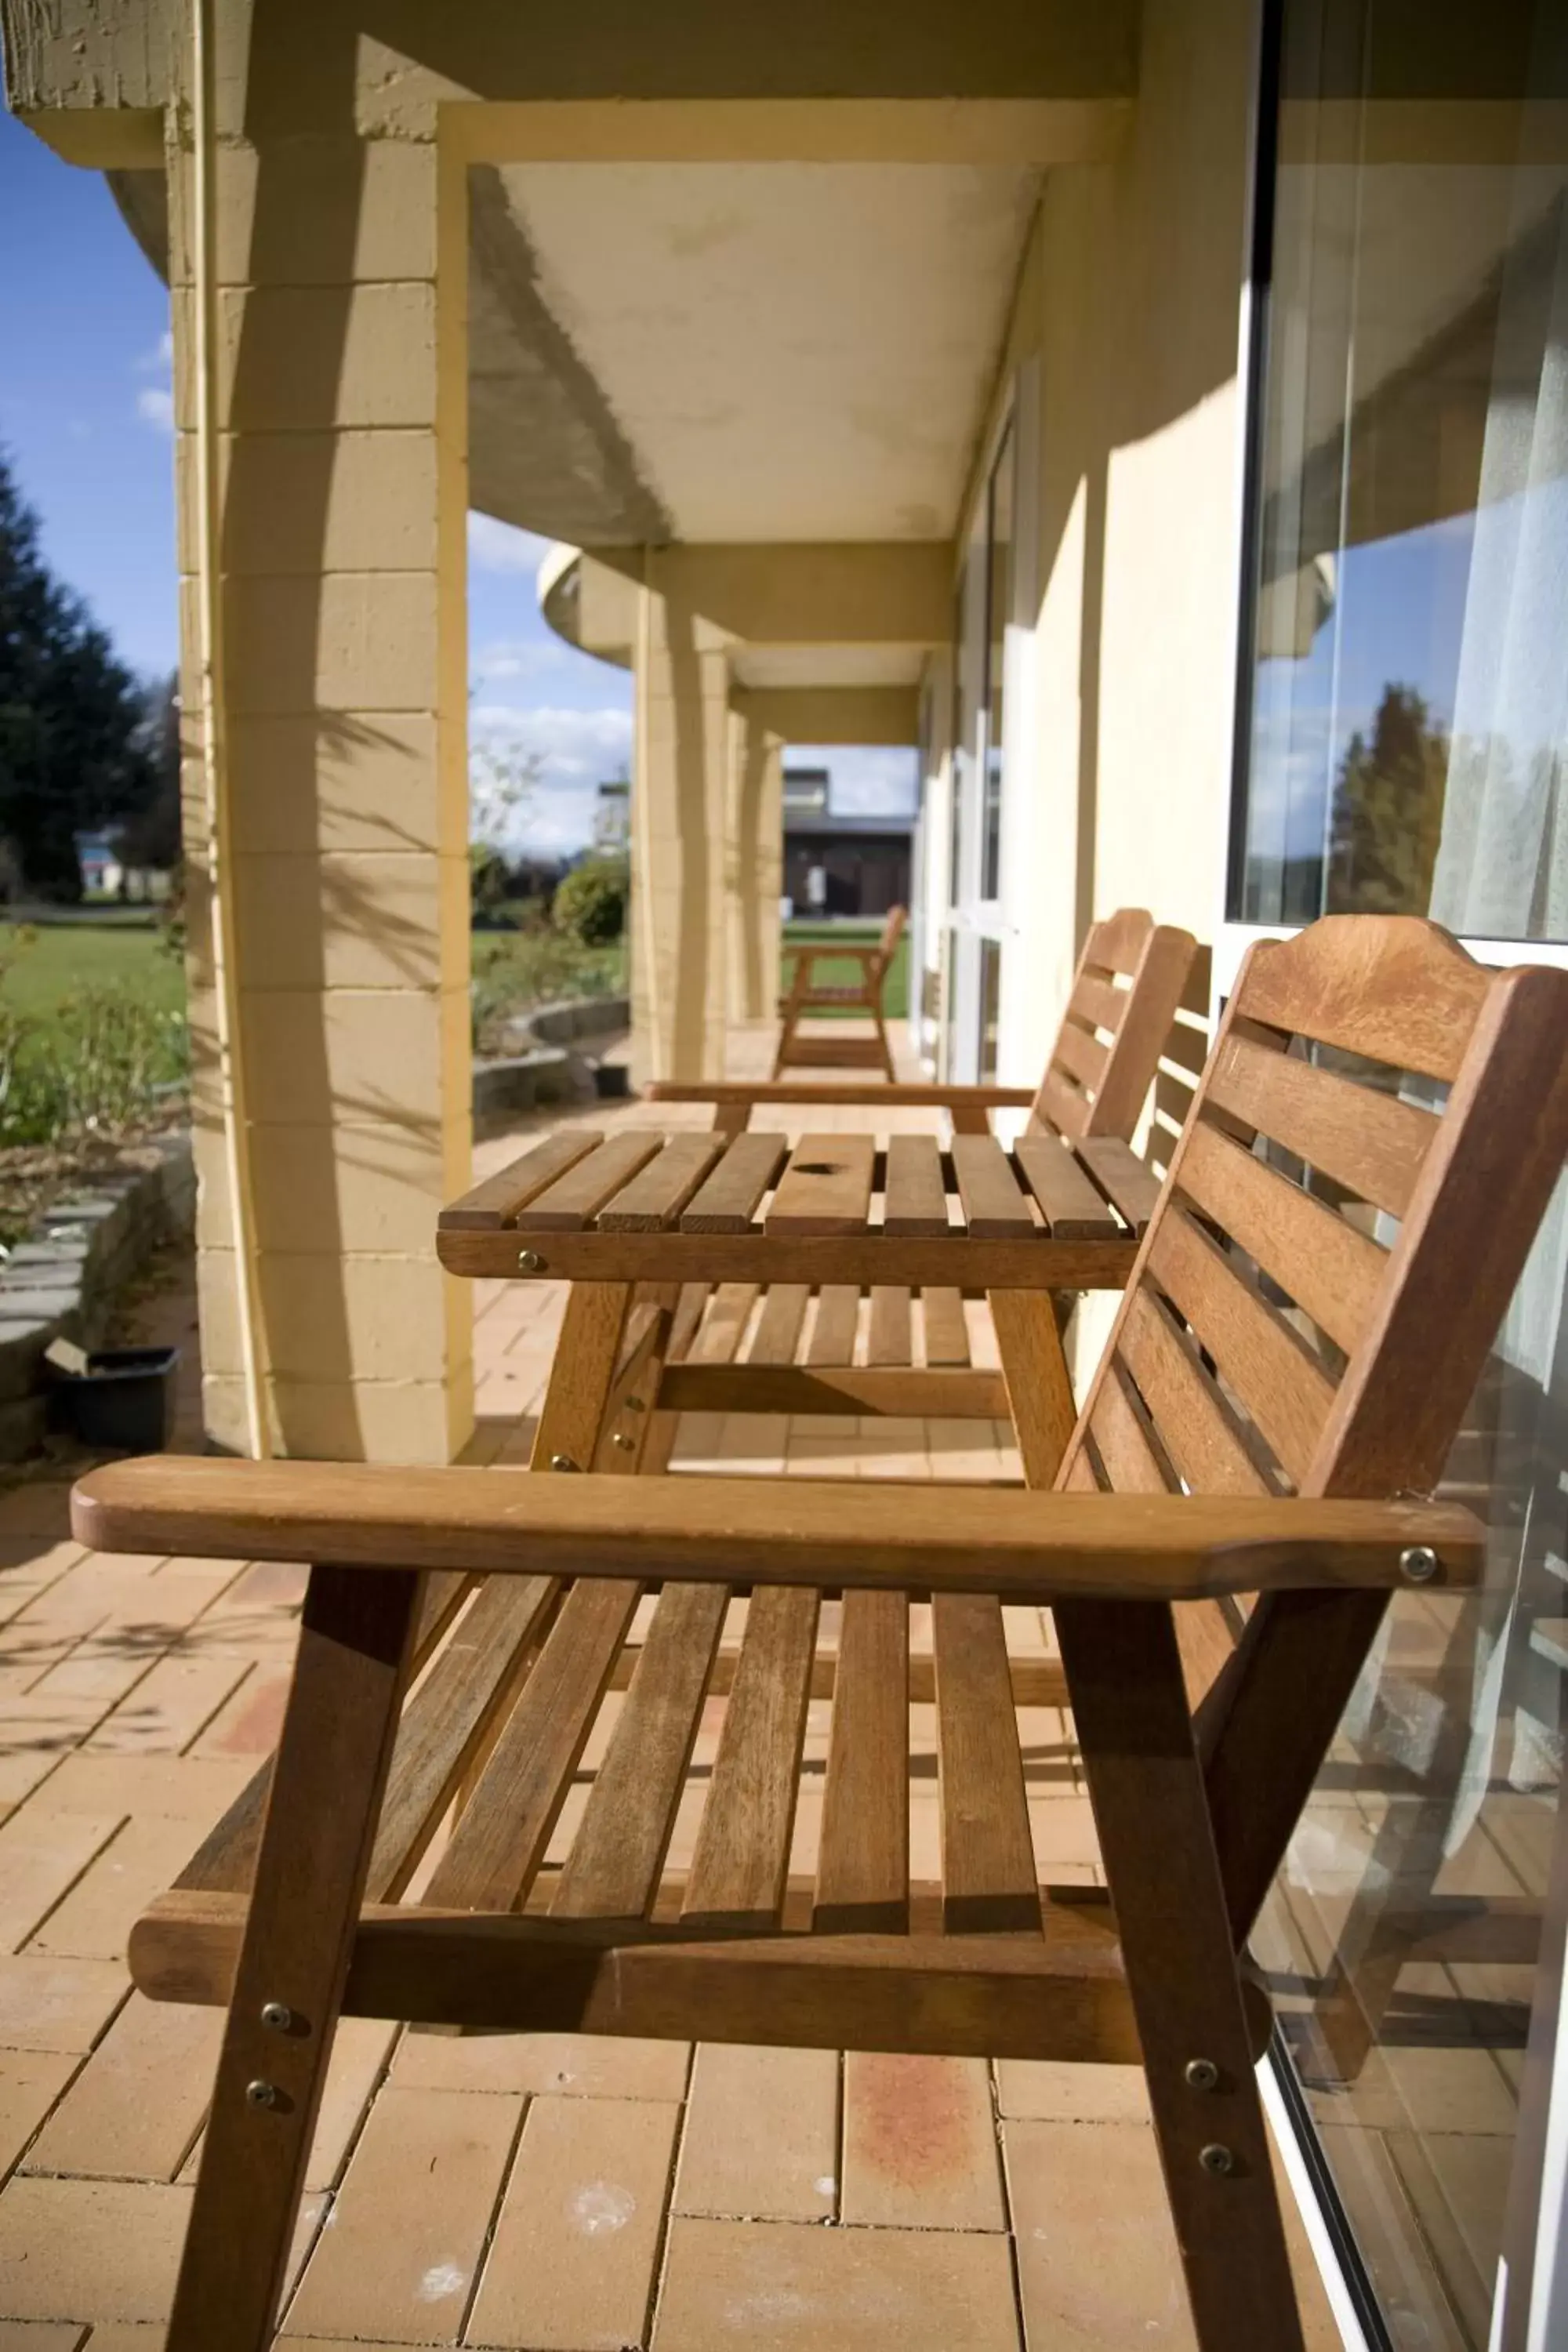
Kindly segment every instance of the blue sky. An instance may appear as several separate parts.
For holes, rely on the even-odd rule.
[[[174,667],[177,632],[167,292],[126,228],[101,177],[64,164],[0,107],[0,437],[22,493],[38,514],[46,559],[88,602],[128,663],[147,673]],[[469,621],[472,740],[481,799],[486,769],[534,754],[542,780],[504,830],[542,850],[574,847],[590,836],[596,782],[626,771],[631,741],[631,688],[627,674],[569,649],[545,625],[536,607],[535,575],[546,542],[479,515],[470,516]],[[833,767],[835,804],[847,810],[908,806],[913,758],[906,752],[812,752]]]

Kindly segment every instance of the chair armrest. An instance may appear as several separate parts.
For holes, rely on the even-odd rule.
[[[71,1513],[76,1539],[97,1549],[502,1573],[865,1587],[912,1593],[978,1591],[1033,1601],[1084,1598],[1167,1601],[1268,1590],[1333,1587],[1394,1588],[1410,1580],[1401,1559],[1413,1547],[1429,1548],[1436,1562],[1418,1578],[1425,1588],[1470,1586],[1481,1574],[1485,1533],[1462,1507],[1434,1503],[1025,1493],[951,1486],[922,1488],[917,1514],[907,1493],[835,1481],[680,1480],[300,1463],[243,1463],[163,1455],[97,1467],[73,1488]]]
[[[1029,1108],[1036,1098],[1031,1088],[912,1082],[880,1083],[760,1081],[692,1082],[654,1081],[644,1089],[645,1099],[676,1102],[864,1106],[871,1109],[915,1108]]]

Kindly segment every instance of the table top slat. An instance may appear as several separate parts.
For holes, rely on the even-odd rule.
[[[1026,1240],[1039,1230],[1030,1213],[1028,1197],[1022,1190],[1001,1144],[992,1136],[954,1135],[951,1150],[968,1234],[976,1238]]]
[[[632,1176],[659,1151],[664,1138],[660,1133],[633,1130],[613,1137],[573,1166],[516,1215],[515,1227],[518,1232],[580,1231],[590,1224],[605,1203],[625,1187]]]
[[[724,1138],[710,1132],[674,1134],[664,1139],[664,1146],[600,1212],[598,1223],[605,1231],[659,1232],[671,1227],[723,1152]]]
[[[866,1233],[868,1225],[875,1170],[875,1139],[863,1135],[805,1134],[799,1139],[780,1179],[763,1225],[769,1237],[846,1236]]]
[[[605,1142],[602,1131],[583,1129],[554,1134],[478,1184],[439,1213],[438,1225],[445,1230],[491,1231],[510,1226],[519,1210],[544,1192],[553,1181]]]
[[[887,1145],[884,1233],[889,1236],[942,1235],[950,1230],[940,1148],[934,1136],[910,1135],[890,1137]]]
[[[1012,1152],[1054,1238],[1116,1239],[1124,1234],[1120,1221],[1079,1164],[1073,1150],[1049,1132],[1037,1131],[1018,1137]]]
[[[681,1213],[679,1229],[686,1234],[744,1234],[752,1232],[758,1206],[788,1156],[788,1139],[781,1134],[747,1131],[731,1140],[721,1160]]]

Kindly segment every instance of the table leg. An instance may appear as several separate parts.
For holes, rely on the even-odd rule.
[[[592,1465],[615,1379],[624,1328],[632,1298],[631,1284],[574,1283],[571,1287],[531,1458],[531,1470],[588,1469]]]
[[[1076,1422],[1076,1409],[1054,1297],[1050,1293],[994,1289],[987,1293],[1012,1415],[1028,1486],[1045,1491],[1053,1486]]]

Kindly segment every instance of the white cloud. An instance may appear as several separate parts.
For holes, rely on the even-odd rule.
[[[532,677],[546,672],[563,668],[571,657],[567,647],[557,641],[539,642],[526,639],[498,640],[476,648],[470,656],[469,668],[470,683],[477,687]]]
[[[506,847],[548,854],[582,848],[593,838],[598,784],[626,772],[631,753],[632,720],[629,712],[610,708],[584,710],[546,707],[530,709],[480,703],[469,713],[474,773],[471,798],[477,809],[494,797],[485,787],[489,764],[531,758],[538,762],[538,778],[500,821],[500,830]]]
[[[468,548],[470,565],[482,571],[522,574],[534,578],[552,542],[542,536],[507,524],[488,515],[471,509],[468,516]]]
[[[155,377],[161,381],[144,384],[137,391],[135,406],[138,415],[156,431],[167,433],[174,431],[174,404],[172,383],[174,348],[172,332],[166,330],[154,348],[140,354],[132,363],[135,374]]]

